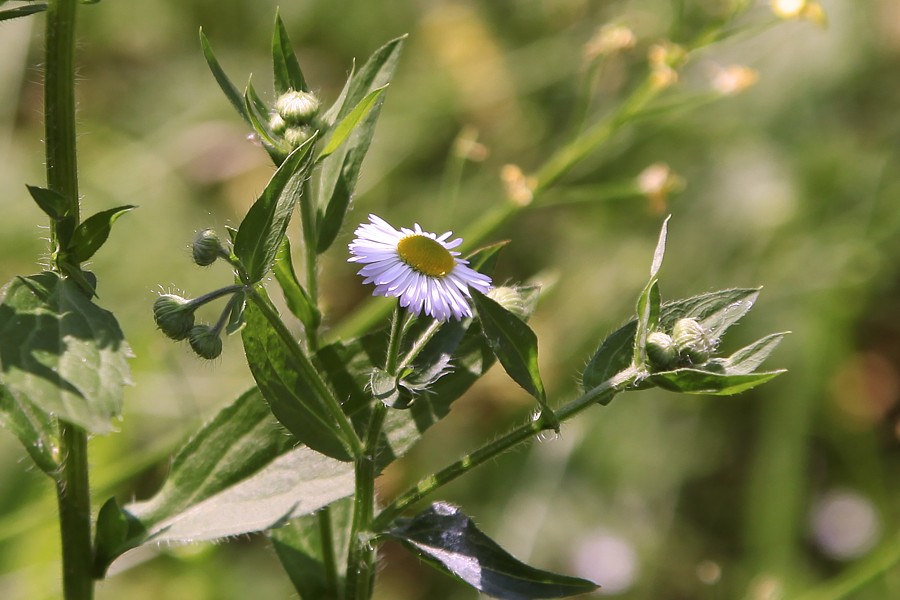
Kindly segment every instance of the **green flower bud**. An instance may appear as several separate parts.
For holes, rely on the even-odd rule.
[[[189,333],[189,342],[191,347],[197,355],[205,359],[210,360],[217,358],[222,352],[223,345],[219,336],[221,332],[207,325],[197,325],[192,328]]]
[[[521,293],[514,287],[504,286],[500,286],[491,289],[487,295],[489,297],[500,305],[520,318],[526,319],[526,307]]]
[[[662,332],[653,332],[648,335],[645,347],[648,359],[652,367],[656,370],[668,370],[676,363],[678,356],[678,351],[672,337]]]
[[[157,298],[153,306],[153,316],[158,327],[166,336],[174,340],[182,340],[186,338],[194,325],[194,319],[193,308],[188,305],[189,301],[176,295],[166,294]]]
[[[712,349],[712,345],[703,326],[694,319],[688,318],[678,319],[673,327],[672,337],[681,358],[693,364],[701,364],[706,362]]]
[[[290,90],[278,98],[275,105],[276,111],[287,123],[295,125],[300,125],[309,123],[318,113],[320,108],[320,102],[316,96],[307,92]]]
[[[208,266],[215,262],[222,252],[223,248],[218,235],[211,229],[206,229],[197,233],[192,244],[192,256],[195,263],[200,266]]]
[[[299,147],[311,137],[313,132],[311,128],[306,126],[300,127],[290,127],[284,130],[283,136],[286,142],[293,148]]]
[[[287,127],[287,124],[280,114],[276,113],[270,117],[269,124],[270,129],[277,135],[281,135]]]

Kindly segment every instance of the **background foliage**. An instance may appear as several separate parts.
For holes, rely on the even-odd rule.
[[[601,185],[629,183],[652,162],[667,162],[688,184],[667,206],[673,217],[661,283],[665,297],[675,298],[731,286],[764,285],[763,296],[732,347],[774,330],[793,329],[776,358],[791,374],[736,398],[677,397],[655,389],[589,412],[564,427],[561,436],[500,459],[447,488],[442,497],[463,505],[479,526],[519,558],[545,568],[591,576],[624,598],[777,598],[779,591],[807,590],[874,555],[861,548],[862,558],[837,556],[816,516],[836,498],[851,498],[849,512],[827,522],[863,532],[867,514],[874,518],[871,541],[893,566],[851,597],[866,600],[900,596],[897,471],[900,460],[900,343],[898,275],[900,87],[900,2],[822,2],[831,19],[827,31],[796,21],[714,46],[687,68],[680,89],[704,90],[714,66],[740,62],[759,70],[761,81],[739,97],[631,125],[571,176],[560,201],[603,198]],[[222,273],[197,269],[188,260],[188,242],[198,228],[235,224],[271,175],[271,167],[215,85],[199,50],[196,30],[202,25],[224,67],[233,75],[253,71],[256,89],[270,90],[268,42],[275,2],[108,2],[80,11],[80,161],[82,193],[94,210],[137,203],[90,267],[101,276],[100,303],[116,312],[137,357],[131,362],[136,386],[126,390],[121,433],[92,440],[95,504],[115,493],[123,501],[150,496],[165,475],[169,456],[187,433],[252,384],[235,339],[218,363],[205,364],[155,331],[150,310],[158,281],[191,282],[193,296],[219,283]],[[322,98],[334,99],[354,57],[361,60],[390,38],[408,31],[409,39],[365,166],[349,223],[374,210],[395,224],[419,221],[427,230],[459,230],[502,197],[499,167],[513,161],[529,171],[577,124],[583,81],[582,45],[608,20],[632,26],[639,47],[607,65],[598,78],[596,104],[601,112],[635,84],[650,42],[689,34],[721,8],[721,2],[542,0],[445,2],[309,0],[280,6],[306,75]],[[620,200],[580,202],[525,212],[495,236],[512,240],[499,261],[498,280],[539,280],[546,288],[532,323],[540,337],[543,381],[552,400],[575,394],[573,368],[584,364],[599,339],[631,315],[659,229],[658,206],[641,195]],[[38,216],[21,181],[42,182],[38,16],[0,24],[4,50],[0,62],[0,282],[33,270],[45,249],[34,226]],[[227,544],[161,548],[141,564],[100,584],[98,598],[198,598],[291,597],[291,585],[265,541],[251,536]],[[5,433],[0,448],[0,597],[27,600],[58,597],[58,544],[52,492],[41,474],[23,469],[23,449]],[[533,401],[499,371],[477,385],[408,457],[380,478],[385,497],[526,415]],[[389,546],[377,596],[397,599],[473,597]],[[332,319],[348,312],[366,295],[341,249],[351,233],[345,230],[325,260],[323,292]],[[456,184],[460,132],[480,142]],[[578,554],[589,554],[611,571],[581,571]],[[761,2],[754,21],[774,19]]]

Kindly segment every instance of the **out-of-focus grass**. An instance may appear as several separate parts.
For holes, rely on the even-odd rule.
[[[765,285],[760,301],[727,348],[772,330],[794,331],[771,360],[791,373],[753,392],[731,399],[681,397],[658,391],[624,396],[564,427],[561,435],[503,457],[444,490],[515,554],[544,567],[574,572],[579,548],[592,553],[594,567],[634,566],[633,573],[602,571],[598,582],[633,599],[724,598],[774,599],[821,588],[850,565],[875,555],[835,559],[809,519],[829,491],[850,490],[877,515],[877,540],[896,538],[899,503],[900,290],[898,275],[900,212],[900,81],[900,9],[894,0],[847,3],[822,2],[831,18],[828,30],[794,21],[713,46],[691,62],[677,89],[703,91],[716,64],[745,63],[760,71],[760,83],[738,97],[633,123],[566,179],[563,192],[630,181],[651,163],[665,161],[688,185],[667,207],[674,214],[661,284],[664,296],[675,298],[729,286]],[[96,499],[147,497],[161,480],[176,442],[252,383],[234,339],[219,362],[205,365],[155,332],[149,310],[157,287],[183,286],[196,295],[228,279],[219,265],[204,270],[191,266],[187,246],[195,229],[236,223],[272,172],[266,156],[253,145],[205,68],[195,33],[202,24],[224,66],[238,83],[252,70],[257,89],[269,89],[268,39],[275,2],[170,1],[151,3],[104,2],[81,9],[79,31],[79,159],[86,212],[130,202],[141,207],[119,221],[109,243],[90,265],[100,278],[100,303],[117,313],[136,355],[120,433],[91,441]],[[503,199],[498,170],[508,162],[532,171],[577,127],[583,42],[605,21],[628,23],[638,35],[638,47],[600,71],[592,115],[608,112],[637,79],[650,43],[691,31],[719,10],[721,2],[690,2],[673,28],[674,3],[660,0],[594,3],[585,0],[502,2],[337,2],[322,0],[280,7],[309,81],[329,101],[336,95],[353,58],[362,59],[387,39],[409,31],[409,43],[387,101],[349,222],[374,211],[396,222],[458,231]],[[529,210],[494,234],[512,240],[499,262],[499,281],[536,278],[550,284],[532,323],[539,334],[544,379],[554,399],[574,394],[579,370],[602,337],[629,316],[644,278],[660,220],[643,197]],[[40,109],[40,16],[0,25],[3,54],[0,60],[0,280],[36,270],[45,250],[37,212],[22,184],[43,182]],[[99,585],[98,598],[291,598],[289,583],[261,539],[251,538],[213,546],[170,548]],[[0,447],[0,598],[31,599],[58,597],[57,535],[50,487],[6,433]],[[498,371],[481,381],[411,455],[382,477],[386,496],[528,414],[530,401]],[[377,595],[384,599],[470,598],[473,594],[445,581],[389,545]],[[366,296],[338,243],[326,257],[321,278],[332,323]],[[448,172],[454,140],[464,127],[473,127],[487,155],[464,165],[458,187]],[[900,597],[900,568],[889,566],[845,598],[864,600]],[[849,512],[833,521],[856,532],[863,526]],[[750,16],[757,23],[772,20],[762,2]]]

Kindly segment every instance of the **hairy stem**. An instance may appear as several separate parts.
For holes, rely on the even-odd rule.
[[[60,449],[63,460],[56,483],[62,546],[63,584],[64,599],[69,600],[88,600],[93,599],[91,518],[90,495],[87,454],[87,437],[83,429],[74,425],[60,423]]]
[[[326,507],[316,513],[317,522],[318,522],[323,565],[325,577],[325,590],[327,598],[338,598],[338,576],[330,507]]]

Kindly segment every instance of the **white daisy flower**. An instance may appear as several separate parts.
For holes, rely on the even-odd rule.
[[[348,261],[365,264],[358,274],[364,277],[364,284],[375,283],[374,295],[397,297],[401,306],[416,314],[424,313],[442,322],[452,317],[458,320],[472,316],[469,287],[484,293],[491,289],[491,279],[467,266],[469,261],[459,258],[459,252],[451,251],[462,243],[462,238],[447,241],[453,232],[446,232],[440,236],[422,230],[417,223],[413,229],[402,228],[398,231],[383,219],[370,214],[368,223],[360,225],[354,233],[356,237],[348,247],[352,256]]]

